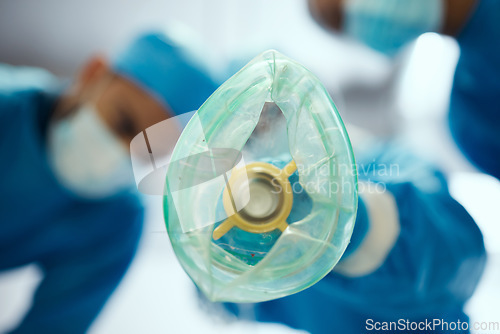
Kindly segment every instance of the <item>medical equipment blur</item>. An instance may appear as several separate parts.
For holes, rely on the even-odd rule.
[[[182,133],[172,153],[165,184],[164,213],[167,230],[175,252],[183,268],[206,296],[212,301],[257,302],[278,298],[298,292],[314,284],[332,270],[347,247],[353,230],[357,207],[357,176],[350,142],[339,113],[322,84],[304,67],[275,51],[267,51],[253,60],[218,88],[194,115]]]

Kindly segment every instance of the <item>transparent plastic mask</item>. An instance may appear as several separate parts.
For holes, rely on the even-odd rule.
[[[175,252],[182,266],[201,291],[212,301],[257,302],[283,297],[304,290],[328,274],[340,259],[348,244],[353,230],[357,206],[357,178],[353,155],[348,136],[339,114],[324,87],[306,68],[275,51],[267,51],[257,57],[227,81],[203,104],[184,129],[173,151],[167,173],[164,201],[164,214],[168,233]]]

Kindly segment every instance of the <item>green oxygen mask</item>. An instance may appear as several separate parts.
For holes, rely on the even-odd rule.
[[[357,208],[357,177],[352,148],[340,115],[325,89],[316,77],[301,65],[275,51],[267,51],[258,56],[218,88],[193,116],[181,134],[173,151],[166,179],[164,202],[164,216],[168,233],[174,250],[183,268],[203,293],[212,301],[243,302],[259,302],[287,296],[310,287],[330,272],[338,262],[347,247],[353,230]]]

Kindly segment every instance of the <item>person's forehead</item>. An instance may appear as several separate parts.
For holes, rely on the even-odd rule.
[[[119,75],[114,75],[117,77],[113,81],[114,89],[118,99],[126,105],[130,112],[134,113],[135,117],[142,119],[146,126],[152,125],[151,122],[158,122],[172,116],[172,111],[167,108],[169,107],[163,105],[144,89],[135,83]]]

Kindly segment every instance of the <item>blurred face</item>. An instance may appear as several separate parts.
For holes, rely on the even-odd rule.
[[[170,110],[166,110],[163,106],[145,91],[134,83],[112,72],[104,60],[100,58],[92,58],[84,67],[76,79],[74,84],[68,92],[62,99],[54,114],[54,118],[61,118],[69,114],[79,106],[85,103],[89,103],[95,106],[96,111],[112,133],[128,148],[130,142],[135,135],[152,125],[168,118],[172,115]]]
[[[167,110],[150,95],[132,82],[112,72],[101,58],[93,58],[85,65],[72,86],[60,100],[47,131],[47,150],[49,162],[59,183],[81,197],[95,199],[105,198],[132,188],[134,181],[133,170],[129,153],[131,140],[139,133],[152,125],[162,121],[170,116],[169,110]]]
[[[471,16],[477,5],[478,0],[435,0],[436,4],[441,1],[444,5],[444,10],[441,24],[439,32],[452,36],[456,36],[463,28]],[[348,0],[308,0],[309,10],[316,21],[325,28],[341,31],[346,19],[344,12],[344,8]],[[409,4],[401,1],[406,6]],[[375,0],[374,3],[379,0]]]
[[[342,31],[348,36],[376,50],[388,55],[394,55],[405,45],[424,33],[440,31],[444,23],[444,0],[341,0],[310,0],[311,11],[319,23],[327,27]]]

